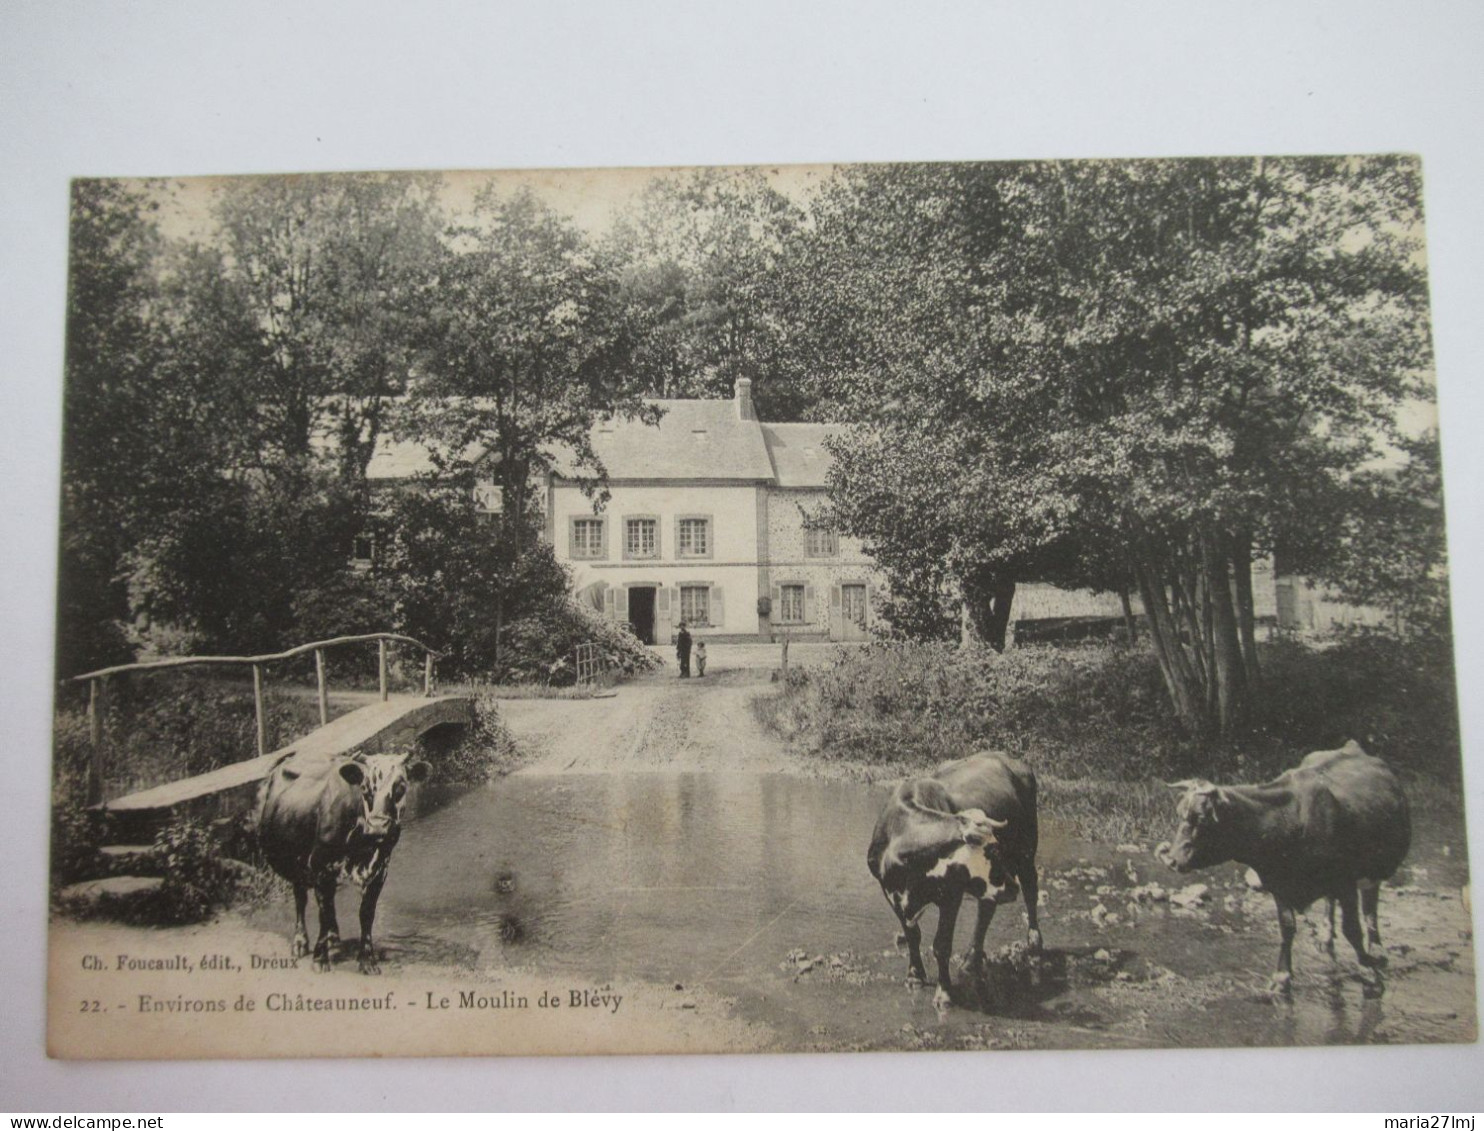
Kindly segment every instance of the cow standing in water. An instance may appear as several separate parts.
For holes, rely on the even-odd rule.
[[[319,934],[312,953],[316,971],[330,970],[332,949],[340,942],[334,901],[341,878],[361,886],[359,971],[366,974],[380,973],[372,942],[372,926],[388,863],[400,836],[400,809],[411,783],[424,781],[430,772],[427,762],[410,760],[409,754],[373,755],[355,758],[290,755],[275,765],[263,782],[258,827],[260,846],[269,865],[293,885],[296,917],[293,951],[295,957],[310,953],[305,918],[308,891],[313,888],[318,904]]]
[[[1296,931],[1296,915],[1322,896],[1330,900],[1331,951],[1333,947],[1333,903],[1340,904],[1343,932],[1364,968],[1375,971],[1386,964],[1385,956],[1368,949],[1381,945],[1377,919],[1379,881],[1391,878],[1409,851],[1411,832],[1408,805],[1399,780],[1389,766],[1351,741],[1341,749],[1308,754],[1299,766],[1260,786],[1217,786],[1201,779],[1172,783],[1182,793],[1176,807],[1180,822],[1172,846],[1162,844],[1158,854],[1179,873],[1235,860],[1252,868],[1263,889],[1274,895],[1282,940],[1272,988],[1287,994],[1292,978],[1292,944]]]
[[[969,966],[979,969],[985,962],[984,939],[998,902],[1015,900],[1018,882],[1026,907],[1029,949],[1039,952],[1042,942],[1038,924],[1038,881],[1034,863],[1038,838],[1035,776],[1028,767],[1000,752],[985,752],[939,766],[931,777],[905,780],[895,788],[878,820],[867,855],[868,866],[901,924],[909,949],[909,976],[920,984],[927,981],[920,950],[919,918],[930,904],[939,908],[933,947],[938,976],[934,1004],[943,1009],[950,1003],[951,978],[949,969],[955,925],[961,901],[966,894],[977,899],[978,911]]]

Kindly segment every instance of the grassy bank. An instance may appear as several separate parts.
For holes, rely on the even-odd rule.
[[[1451,654],[1444,646],[1366,634],[1309,643],[1284,638],[1262,646],[1264,683],[1247,728],[1223,741],[1184,734],[1169,712],[1157,665],[1151,652],[1107,643],[1025,646],[1002,655],[941,645],[883,643],[843,654],[831,668],[793,670],[787,688],[757,704],[765,725],[813,758],[854,766],[877,777],[906,776],[976,749],[999,748],[1029,761],[1042,781],[1043,808],[1098,839],[1140,839],[1167,835],[1171,807],[1163,782],[1198,775],[1220,782],[1266,780],[1296,763],[1306,753],[1355,739],[1396,766],[1421,804],[1456,805],[1461,765]]]

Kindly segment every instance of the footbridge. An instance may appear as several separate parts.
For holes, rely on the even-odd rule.
[[[474,722],[472,695],[434,693],[433,675],[436,652],[412,638],[387,632],[319,641],[276,654],[257,656],[191,656],[117,666],[77,676],[73,681],[89,683],[89,717],[92,742],[89,787],[96,808],[135,822],[168,812],[187,812],[198,815],[223,815],[242,809],[272,765],[289,754],[333,756],[385,752],[460,732]],[[104,801],[102,795],[103,763],[106,740],[103,721],[109,680],[132,672],[205,665],[252,666],[257,720],[257,756],[209,771]],[[278,749],[267,751],[262,677],[268,664],[312,653],[316,660],[320,726]],[[375,643],[379,658],[379,693],[368,693],[369,703],[331,720],[329,716],[325,653],[331,647]],[[388,688],[388,644],[410,645],[425,652],[423,694],[390,694]]]

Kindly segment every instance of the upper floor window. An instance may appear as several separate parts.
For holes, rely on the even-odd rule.
[[[604,520],[600,518],[573,518],[571,528],[571,557],[575,559],[598,559],[606,556],[604,541]]]
[[[806,530],[806,555],[812,557],[828,557],[839,556],[839,541],[837,532],[827,529],[811,529]]]
[[[712,556],[710,518],[692,517],[679,519],[677,525],[678,556],[682,558],[697,558]]]
[[[653,558],[657,556],[658,538],[658,523],[655,518],[627,518],[625,522],[624,556],[633,559]]]

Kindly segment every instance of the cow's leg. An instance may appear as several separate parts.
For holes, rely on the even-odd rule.
[[[907,942],[909,953],[909,982],[921,985],[927,981],[920,950],[921,931],[917,921],[908,919],[899,903],[883,889],[883,894],[901,926],[902,931],[897,940],[898,946],[903,941]]]
[[[1027,946],[1031,952],[1038,953],[1042,950],[1043,942],[1038,920],[1039,889],[1037,872],[1034,863],[1030,861],[1017,870],[1024,902],[1027,924]]]
[[[1360,921],[1357,890],[1351,886],[1339,899],[1341,911],[1341,928],[1345,938],[1351,945],[1361,966],[1370,969],[1378,965],[1366,949],[1364,936]]]
[[[969,956],[968,969],[979,971],[986,963],[984,941],[997,906],[993,899],[978,899],[977,904],[977,913],[972,947]]]
[[[335,906],[336,877],[332,874],[318,879],[315,886],[319,917],[319,934],[313,952],[314,967],[318,971],[328,971],[331,967],[332,950],[339,944],[339,934]]]
[[[1388,962],[1387,956],[1380,950],[1381,944],[1378,923],[1379,882],[1372,880],[1360,880],[1359,887],[1361,909],[1365,924],[1367,944],[1374,964],[1378,966],[1385,966]]]
[[[933,944],[933,950],[937,967],[938,988],[934,996],[934,1005],[941,1009],[950,1005],[951,974],[950,969],[955,925],[962,894],[948,896],[939,902],[939,916]]]
[[[371,879],[365,886],[360,906],[360,944],[358,968],[362,974],[380,974],[380,969],[376,957],[372,940],[372,932],[379,895],[385,880],[385,872]]]
[[[909,980],[924,985],[928,982],[921,952],[921,928],[917,920],[909,921],[903,916],[899,915],[903,930],[903,936],[908,946],[909,966]]]
[[[305,919],[309,888],[307,884],[295,881],[293,885],[295,908],[295,930],[292,943],[291,954],[295,959],[309,954],[309,944]]]
[[[1287,994],[1291,991],[1292,969],[1292,947],[1296,931],[1296,921],[1294,908],[1275,895],[1275,902],[1279,921],[1281,942],[1277,969],[1272,977],[1271,986],[1274,992]]]

